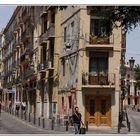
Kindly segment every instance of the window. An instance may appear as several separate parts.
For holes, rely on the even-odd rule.
[[[47,15],[46,15],[42,17],[42,33],[45,33],[48,27],[47,26]]]
[[[99,75],[106,75],[108,70],[108,58],[106,53],[100,53],[92,54],[91,52],[90,57],[89,68],[90,72],[96,76]]]
[[[64,110],[64,97],[62,97],[62,110]]]
[[[74,37],[74,20],[71,24],[71,29],[70,36],[72,40]]]
[[[51,23],[54,24],[55,22],[55,12],[53,10],[51,13]]]
[[[55,115],[56,111],[56,102],[54,102],[53,105],[53,112]]]
[[[72,96],[70,96],[68,97],[69,103],[69,109],[73,108],[72,107],[72,103],[71,105],[72,101]]]
[[[90,34],[92,35],[99,36],[109,36],[110,25],[108,21],[109,20],[101,19],[91,19],[90,25],[91,23],[90,28],[91,26],[90,30]]]
[[[65,27],[64,30],[64,42],[66,42],[67,38],[67,27]]]
[[[130,105],[130,98],[128,98],[128,105]]]
[[[62,71],[64,77],[65,75],[65,60],[63,58],[62,63],[62,68],[63,70]]]
[[[127,74],[127,78],[129,79],[130,78],[130,74]]]
[[[136,97],[137,95],[137,86],[134,86],[134,91]]]
[[[137,105],[137,98],[135,98],[135,105]]]
[[[130,95],[130,85],[128,85],[128,95]]]

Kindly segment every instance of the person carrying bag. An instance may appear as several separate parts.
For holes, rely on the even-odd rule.
[[[72,115],[74,127],[75,129],[75,134],[85,134],[86,130],[85,132],[84,122],[83,124],[81,117],[82,117],[81,113],[79,113],[79,108],[77,107],[75,107],[75,113]],[[82,123],[82,128],[81,126]]]

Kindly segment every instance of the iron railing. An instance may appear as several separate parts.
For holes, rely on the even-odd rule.
[[[100,74],[101,75],[97,74],[93,74],[92,72],[84,72],[86,73],[82,73],[82,84],[85,85],[111,85],[109,86],[114,85],[115,85],[115,74],[114,73]]]

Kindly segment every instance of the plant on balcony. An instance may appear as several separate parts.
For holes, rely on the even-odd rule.
[[[90,44],[109,44],[109,36],[100,36],[90,35]]]
[[[82,74],[82,84],[87,85],[88,83],[88,73],[84,72]]]

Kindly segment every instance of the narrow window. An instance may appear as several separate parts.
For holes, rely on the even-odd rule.
[[[65,76],[65,60],[62,60],[63,73],[63,76]]]
[[[64,42],[66,42],[67,36],[67,27],[65,27],[64,30]]]
[[[72,100],[72,96],[70,96],[68,97],[69,101],[69,109],[73,108],[72,107],[72,103],[71,105]]]
[[[62,110],[64,110],[64,97],[62,97]]]

